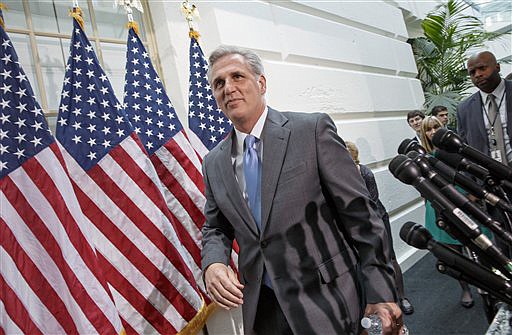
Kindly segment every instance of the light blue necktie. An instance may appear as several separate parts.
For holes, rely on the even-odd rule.
[[[261,162],[259,152],[260,140],[252,135],[247,135],[245,139],[245,149],[243,159],[244,174],[246,186],[246,190],[249,206],[259,230],[261,231]],[[267,287],[272,288],[272,283],[265,268],[263,276],[263,282]]]
[[[249,206],[258,227],[261,231],[261,194],[260,190],[261,186],[261,165],[258,153],[259,139],[252,135],[247,135],[245,139],[245,149],[243,159],[244,174],[246,186],[246,194],[247,192]]]

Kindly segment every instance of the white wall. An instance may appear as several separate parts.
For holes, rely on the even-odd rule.
[[[394,242],[398,257],[405,265],[414,252],[398,238],[400,225],[409,220],[423,222],[423,206],[415,190],[395,180],[387,170],[387,164],[396,154],[396,149],[402,140],[413,135],[405,120],[407,111],[422,109],[423,95],[420,83],[415,77],[417,71],[410,46],[406,42],[408,35],[402,12],[394,3],[382,1],[367,2],[279,1],[273,2],[251,1],[195,2],[202,18],[197,27],[202,36],[200,43],[206,55],[220,44],[231,44],[254,49],[262,57],[266,70],[269,105],[277,109],[312,112],[319,111],[329,113],[337,124],[339,134],[345,139],[355,142],[360,147],[362,163],[369,164],[374,170],[383,202],[391,213]],[[188,27],[179,9],[180,3],[156,1],[150,3],[164,79],[181,120],[186,125],[186,114],[188,78]]]

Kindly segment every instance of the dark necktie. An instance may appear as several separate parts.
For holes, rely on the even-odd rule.
[[[493,94],[488,94],[489,106],[489,119],[494,121],[494,124],[490,127],[494,129],[494,138],[497,144],[491,143],[491,145],[495,147],[490,149],[492,150],[497,148],[500,152],[502,160],[501,159],[502,163],[507,164],[507,159],[503,131],[500,114],[499,115],[498,107],[496,103],[495,98]]]

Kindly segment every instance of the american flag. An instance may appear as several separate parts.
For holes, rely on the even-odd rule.
[[[182,330],[204,305],[192,274],[182,256],[185,252],[177,236],[165,201],[155,180],[156,171],[133,130],[121,104],[115,97],[111,86],[95,55],[92,47],[79,23],[75,20],[57,124],[57,139],[64,149],[63,156],[72,178],[82,209],[94,226],[94,240],[102,267],[107,271],[107,279],[127,333],[153,333],[170,334]]]
[[[203,157],[223,139],[228,135],[232,128],[231,122],[217,106],[207,77],[208,63],[197,40],[191,36],[189,52],[190,69],[189,90],[189,111],[188,116],[191,142],[199,155]]]
[[[160,80],[150,61],[149,55],[135,31],[131,28],[128,35],[126,73],[125,80],[124,103],[128,117],[154,165],[160,179],[164,185],[163,194],[177,224],[178,235],[191,256],[190,265],[198,284],[202,285],[202,277],[200,264],[201,228],[205,220],[202,212],[205,203],[204,188],[201,172],[201,163],[190,143]]]
[[[91,240],[90,225],[81,210],[63,162],[62,155],[54,138],[50,132],[41,108],[35,99],[33,91],[18,61],[17,55],[9,38],[0,26],[0,89],[2,93],[0,100],[0,199],[1,207],[0,230],[0,334],[119,334],[122,330],[122,325],[116,308],[112,300]]]
[[[198,155],[202,158],[222,140],[227,136],[232,129],[232,123],[217,106],[207,77],[208,65],[207,61],[199,44],[195,37],[191,37],[189,52],[190,70],[189,77],[189,111],[188,115],[189,127],[189,136],[191,144]],[[231,264],[232,268],[237,272],[238,256],[239,248],[238,244],[234,240]]]

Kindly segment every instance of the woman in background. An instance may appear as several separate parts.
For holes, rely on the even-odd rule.
[[[437,226],[436,221],[436,213],[429,200],[425,200],[425,205],[426,209],[425,214],[425,227],[430,233],[435,241],[442,243],[454,249],[460,253],[463,251],[463,246],[459,241],[453,238],[445,231]],[[422,145],[428,154],[435,156],[435,148],[432,142],[432,138],[437,130],[443,127],[441,121],[434,116],[427,116],[422,122],[420,130],[420,137]],[[470,288],[467,282],[459,280],[460,285],[462,289],[462,294],[460,302],[463,307],[467,308],[471,308],[474,304]]]
[[[397,261],[393,248],[392,234],[389,220],[389,216],[385,208],[379,199],[379,194],[375,178],[371,170],[367,166],[360,164],[358,155],[359,153],[358,149],[354,143],[346,141],[347,147],[368,189],[371,200],[375,202],[379,214],[384,224],[391,250],[391,262],[393,266],[395,275],[396,287],[399,299],[399,304],[403,313],[408,315],[414,313],[414,308],[404,294],[404,287],[402,271]]]

